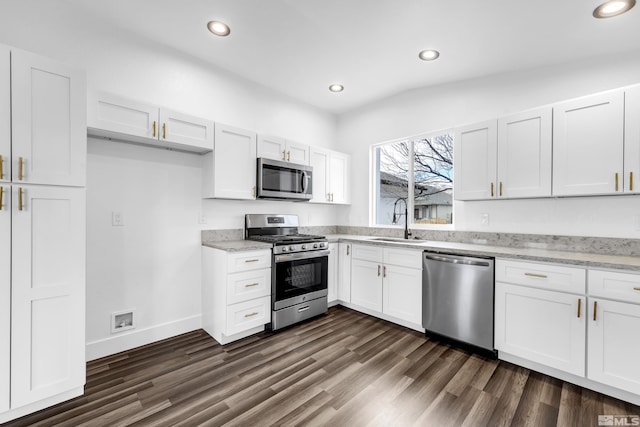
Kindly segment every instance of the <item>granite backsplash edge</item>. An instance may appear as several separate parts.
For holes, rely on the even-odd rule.
[[[424,240],[440,241],[520,248],[531,248],[561,251],[627,256],[640,256],[640,239],[607,238],[599,237],[567,236],[466,231],[418,230],[412,229],[412,237]],[[308,234],[331,235],[335,234],[376,236],[385,237],[403,237],[403,229],[342,226],[311,226],[309,227],[300,227],[299,232]],[[202,242],[238,240],[243,240],[243,229],[225,229],[223,230],[202,230]]]

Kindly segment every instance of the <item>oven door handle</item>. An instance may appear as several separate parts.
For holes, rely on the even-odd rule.
[[[299,260],[317,258],[330,255],[330,250],[320,250],[318,251],[314,251],[297,253],[283,254],[275,255],[274,259],[275,263],[286,262],[288,261]]]

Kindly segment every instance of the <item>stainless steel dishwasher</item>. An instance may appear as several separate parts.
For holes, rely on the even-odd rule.
[[[427,331],[495,353],[494,346],[494,258],[481,258],[435,253],[424,251],[423,256],[423,327]]]

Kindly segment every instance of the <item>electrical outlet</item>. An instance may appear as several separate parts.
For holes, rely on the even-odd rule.
[[[489,214],[487,213],[483,213],[485,214],[481,214],[480,218],[482,227],[483,226],[488,226],[489,224]]]
[[[112,226],[124,226],[124,220],[122,212],[114,212],[116,211],[112,212]]]
[[[207,219],[203,212],[201,211],[199,211],[198,214],[198,223],[201,224],[207,224]]]

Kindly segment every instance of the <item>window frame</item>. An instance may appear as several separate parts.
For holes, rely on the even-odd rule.
[[[370,145],[369,154],[369,226],[377,228],[404,229],[404,225],[393,225],[377,224],[376,219],[376,215],[378,207],[378,192],[377,190],[379,178],[378,174],[376,150],[382,146],[405,142],[409,142],[409,153],[408,178],[407,209],[409,213],[415,212],[414,197],[415,197],[414,184],[414,148],[416,140],[426,139],[436,137],[447,133],[454,134],[454,128],[446,128],[448,129],[418,134],[413,136],[400,138],[377,143]],[[411,220],[408,224],[408,228],[420,230],[438,230],[442,231],[455,230],[455,226],[456,222],[454,189],[452,184],[452,224],[418,224],[414,222],[414,218],[415,214],[410,214]],[[453,169],[454,182],[455,180],[455,169]]]

